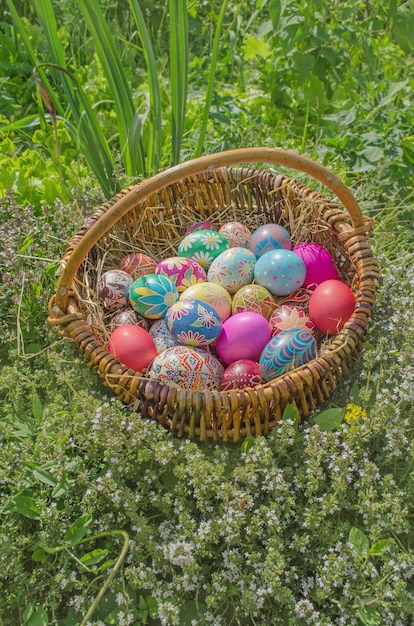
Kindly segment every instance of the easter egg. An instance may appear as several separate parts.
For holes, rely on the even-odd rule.
[[[268,223],[257,228],[253,233],[249,241],[248,247],[255,255],[258,258],[269,251],[277,249],[281,249],[292,250],[292,244],[290,236],[287,230],[283,227],[277,224],[272,223]]]
[[[207,275],[204,269],[196,262],[191,259],[176,256],[164,259],[156,265],[155,274],[161,274],[168,277],[176,286],[179,294],[192,285],[207,280]]]
[[[114,310],[125,307],[128,305],[129,290],[133,280],[129,273],[119,269],[113,269],[103,273],[97,285],[97,293],[98,299],[107,310]]]
[[[178,341],[169,331],[166,325],[165,318],[161,318],[153,322],[149,330],[149,332],[156,346],[158,354],[162,352],[168,348],[178,345]]]
[[[209,282],[216,282],[227,290],[230,294],[234,294],[238,289],[244,285],[251,283],[254,277],[254,269],[256,261],[255,255],[247,249],[242,247],[235,247],[224,251],[213,260],[208,270],[207,278]]]
[[[287,305],[281,305],[275,309],[271,316],[269,321],[271,329],[272,336],[276,335],[285,330],[290,330],[296,328],[307,330],[308,332],[312,332],[314,328],[314,323],[309,318],[303,310]]]
[[[225,223],[221,226],[218,232],[223,235],[228,239],[230,248],[237,247],[247,247],[249,241],[252,235],[252,233],[248,227],[239,222],[233,221]]]
[[[272,338],[264,348],[259,360],[260,371],[262,378],[266,381],[272,380],[314,359],[316,355],[316,341],[312,333],[302,329],[292,329],[283,331]]]
[[[189,258],[195,261],[206,270],[207,270],[213,261],[220,253],[229,248],[229,246],[227,238],[213,229],[208,230],[197,230],[185,236],[178,245],[177,255],[181,257]]]
[[[153,360],[147,373],[148,377],[173,386],[191,390],[219,390],[224,368],[217,358],[201,349],[182,345],[169,348],[160,354]]]
[[[152,257],[142,253],[130,253],[122,259],[118,267],[132,276],[133,280],[135,280],[140,277],[147,274],[154,273],[157,263]]]
[[[314,243],[302,243],[295,246],[293,250],[304,262],[306,269],[306,275],[302,286],[308,287],[320,284],[326,280],[333,279],[339,279],[339,274],[334,262],[332,255],[321,245]]]
[[[197,222],[189,226],[187,230],[186,231],[185,236],[193,232],[200,230],[214,230],[212,222],[211,222],[207,220],[205,221]]]
[[[309,301],[312,294],[313,290],[301,287],[295,291],[291,294],[280,298],[278,298],[278,305],[287,305],[303,311],[308,312],[309,308]]]
[[[130,324],[134,325],[139,326],[149,331],[149,321],[145,318],[137,313],[132,307],[128,307],[115,313],[112,317],[109,323],[109,327],[111,331],[118,327],[126,324]]]
[[[233,389],[242,389],[246,387],[252,387],[262,382],[262,378],[260,372],[260,368],[258,362],[251,360],[244,359],[230,363],[224,371],[221,383],[221,389],[225,391]]]
[[[301,258],[293,252],[285,249],[273,250],[260,256],[255,265],[254,274],[257,283],[267,288],[273,294],[277,296],[282,296],[291,294],[301,287],[305,278],[306,270],[305,266]]]
[[[242,287],[237,291],[233,297],[232,304],[232,313],[234,314],[246,311],[253,311],[260,314],[269,319],[276,306],[275,300],[272,294],[263,286],[256,284],[251,284]]]
[[[132,283],[129,293],[130,303],[136,311],[145,317],[151,319],[158,319],[164,317],[168,308],[178,300],[178,291],[175,285],[166,277],[156,273],[143,276]]]
[[[224,322],[231,314],[232,300],[229,292],[217,283],[206,281],[208,282],[198,283],[186,289],[180,296],[180,300],[191,299],[199,300],[211,305],[217,312],[222,322]]]
[[[236,361],[245,359],[257,361],[264,347],[270,339],[270,327],[266,318],[260,314],[251,311],[247,311],[230,316],[223,324],[222,330],[214,346],[219,357],[224,363],[229,364]]]
[[[207,303],[192,299],[180,300],[174,304],[167,310],[165,318],[167,327],[170,333],[177,339],[179,343],[192,346],[200,346],[213,343],[221,332],[222,327],[222,323],[218,314],[214,308]]]
[[[153,340],[148,331],[141,327],[135,325],[127,324],[115,329],[110,335],[108,343],[108,351],[119,359],[123,365],[138,372],[144,372],[150,363],[157,355],[157,350]]]
[[[309,314],[316,327],[322,332],[329,335],[333,335],[340,331],[351,316],[354,310],[356,302],[355,296],[351,289],[343,282],[339,280],[332,279],[325,281],[316,287],[309,301]]]

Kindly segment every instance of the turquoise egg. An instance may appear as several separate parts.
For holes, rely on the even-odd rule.
[[[295,253],[289,250],[282,249],[270,251],[262,255],[256,262],[254,273],[256,282],[269,290],[273,295],[280,296],[290,295],[300,288],[305,280],[306,272],[306,267],[302,259]]]
[[[251,283],[254,278],[254,269],[256,262],[256,258],[253,252],[243,247],[233,247],[223,252],[216,257],[211,264],[207,275],[208,281],[217,283],[224,288],[231,294],[235,294],[241,287]]]
[[[316,357],[316,341],[313,335],[308,331],[301,329],[294,329],[283,331],[272,338],[265,347],[262,352],[259,361],[259,367],[262,378],[266,381],[272,380],[310,361]]]
[[[207,271],[214,259],[221,253],[229,248],[229,243],[227,238],[215,230],[211,229],[209,230],[198,230],[188,234],[182,239],[178,247],[177,254],[180,257],[185,257],[197,262],[203,269]]]
[[[147,318],[152,319],[159,319],[165,316],[168,308],[178,300],[179,296],[177,288],[168,277],[158,274],[148,274],[135,280],[130,288],[129,295],[130,303],[137,312]]]
[[[193,299],[181,300],[170,307],[167,312],[165,319],[168,330],[180,343],[190,346],[204,346],[214,342],[221,332],[222,328],[222,323],[219,315],[213,307],[205,302]]]

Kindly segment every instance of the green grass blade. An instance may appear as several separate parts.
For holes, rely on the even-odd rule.
[[[96,0],[78,0],[78,4],[83,14],[94,41],[96,51],[103,69],[113,99],[117,119],[120,147],[126,174],[130,176],[145,172],[145,164],[142,160],[143,150],[139,150],[134,156],[137,160],[139,171],[134,171],[131,147],[128,142],[135,114],[133,99],[129,83],[114,41],[103,13]]]
[[[148,166],[152,172],[157,171],[161,157],[162,145],[162,107],[158,74],[153,48],[141,9],[137,0],[130,0],[131,6],[138,32],[141,42],[147,70],[150,95],[150,106],[151,140],[147,148],[147,152]]]
[[[174,164],[180,162],[180,154],[185,122],[188,81],[188,13],[186,0],[170,0],[170,77],[171,99],[172,125],[172,152]]]
[[[223,0],[215,31],[212,50],[206,97],[197,145],[195,156],[197,157],[201,155],[203,148],[210,111],[213,94],[215,74],[217,63],[222,26],[227,4],[227,0]]]

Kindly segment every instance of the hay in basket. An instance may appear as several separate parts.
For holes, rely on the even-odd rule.
[[[78,233],[73,236],[63,257],[56,292],[50,301],[48,322],[57,328],[62,335],[73,340],[89,362],[121,401],[146,417],[152,418],[178,434],[201,440],[237,441],[249,435],[268,434],[278,423],[287,404],[294,404],[303,417],[328,398],[348,371],[361,349],[373,309],[379,278],[378,265],[369,246],[371,223],[362,214],[353,194],[333,173],[311,160],[289,151],[266,148],[243,148],[205,156],[177,165],[124,190],[98,208]],[[355,292],[356,304],[351,316],[339,333],[319,340],[316,358],[276,379],[251,387],[226,391],[196,390],[186,389],[163,383],[127,368],[108,349],[108,318],[96,296],[97,283],[104,271],[117,267],[121,259],[131,252],[142,252],[158,260],[176,255],[177,246],[190,224],[208,219],[216,225],[233,220],[242,223],[252,230],[265,223],[273,222],[285,227],[291,234],[293,242],[315,242],[327,248],[333,256],[341,278]],[[317,191],[275,171],[273,164],[304,172],[327,187],[340,200],[338,204]]]

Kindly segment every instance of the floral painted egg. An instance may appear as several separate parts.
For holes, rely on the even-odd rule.
[[[306,268],[306,275],[303,283],[304,287],[314,288],[319,284],[327,280],[334,279],[339,279],[339,274],[334,262],[333,258],[329,251],[322,246],[311,242],[296,245],[293,250],[297,254],[302,258]]]
[[[152,362],[147,372],[149,378],[155,379],[162,383],[195,391],[198,390],[219,390],[224,368],[217,358],[205,351],[197,348],[182,345],[169,348],[157,356]]]
[[[248,359],[236,361],[229,365],[224,371],[221,383],[221,389],[224,391],[234,389],[242,389],[246,387],[252,387],[262,382],[262,379],[260,371],[259,363],[255,361]]]
[[[177,339],[179,343],[192,346],[200,346],[213,343],[221,332],[222,327],[222,323],[216,310],[207,303],[196,300],[185,299],[177,302],[168,309],[165,318],[167,327],[170,333]]]
[[[196,262],[191,259],[183,257],[176,256],[164,259],[156,265],[155,273],[167,276],[176,286],[179,294],[192,285],[207,280],[207,275],[205,270]]]
[[[260,256],[256,263],[254,271],[256,282],[267,288],[273,294],[277,296],[282,296],[291,294],[302,286],[306,273],[306,268],[301,258],[293,252],[285,249],[273,250]]]
[[[294,328],[298,328],[306,330],[311,333],[314,329],[315,325],[306,314],[303,310],[287,305],[281,305],[273,313],[269,321],[271,329],[272,336],[276,335],[285,330],[290,330]]]
[[[171,347],[178,345],[178,341],[169,331],[166,325],[165,318],[162,318],[155,321],[151,326],[149,330],[149,333],[151,336],[157,349],[158,354]]]
[[[209,230],[197,230],[185,236],[181,241],[178,247],[177,254],[181,257],[189,258],[195,261],[207,271],[213,261],[220,253],[229,248],[229,244],[227,238],[215,230],[211,229]]]
[[[124,257],[119,264],[119,268],[128,273],[132,276],[133,280],[135,280],[140,277],[147,274],[154,273],[157,263],[154,259],[147,255],[142,253],[131,253]]]
[[[228,239],[230,248],[237,247],[247,247],[251,237],[252,233],[248,227],[239,222],[234,221],[232,222],[228,222],[222,225],[218,232],[222,234]]]
[[[199,300],[212,306],[218,314],[223,323],[231,314],[232,310],[232,299],[228,291],[215,282],[208,282],[198,283],[190,287],[180,294],[180,300],[191,299]]]
[[[129,289],[133,281],[132,277],[125,271],[118,269],[113,269],[103,273],[97,285],[97,295],[100,302],[106,309],[112,311],[121,308],[126,307],[128,304]]]
[[[129,293],[130,303],[136,311],[145,317],[151,319],[158,319],[164,317],[168,308],[178,300],[178,291],[176,287],[167,277],[155,273],[143,276],[132,283]]]
[[[307,312],[309,311],[309,304],[310,298],[313,294],[313,290],[301,287],[295,291],[291,294],[278,299],[278,305],[288,305]]]
[[[272,380],[310,361],[316,357],[316,341],[312,333],[302,329],[292,329],[283,331],[271,338],[263,350],[259,360],[260,371],[262,378],[266,381]]]
[[[268,223],[257,228],[253,233],[249,242],[248,247],[255,255],[258,258],[269,251],[277,249],[281,249],[292,250],[292,244],[290,236],[287,230],[283,227],[277,224],[272,223]]]
[[[256,284],[251,284],[242,287],[234,294],[232,302],[232,313],[235,314],[245,311],[253,311],[269,319],[276,307],[276,302],[272,294],[263,286]]]
[[[137,313],[132,307],[128,307],[115,313],[112,317],[109,323],[109,327],[111,331],[118,327],[123,325],[130,324],[142,327],[146,330],[149,330],[149,320]]]
[[[256,258],[254,254],[246,248],[240,247],[234,247],[223,252],[215,258],[211,264],[207,274],[209,282],[216,282],[227,290],[230,294],[234,294],[241,287],[252,282],[254,277],[254,269],[256,262]]]
[[[214,230],[214,228],[212,222],[205,220],[206,221],[197,222],[189,226],[186,232],[185,231],[185,236],[196,231],[201,230]]]

